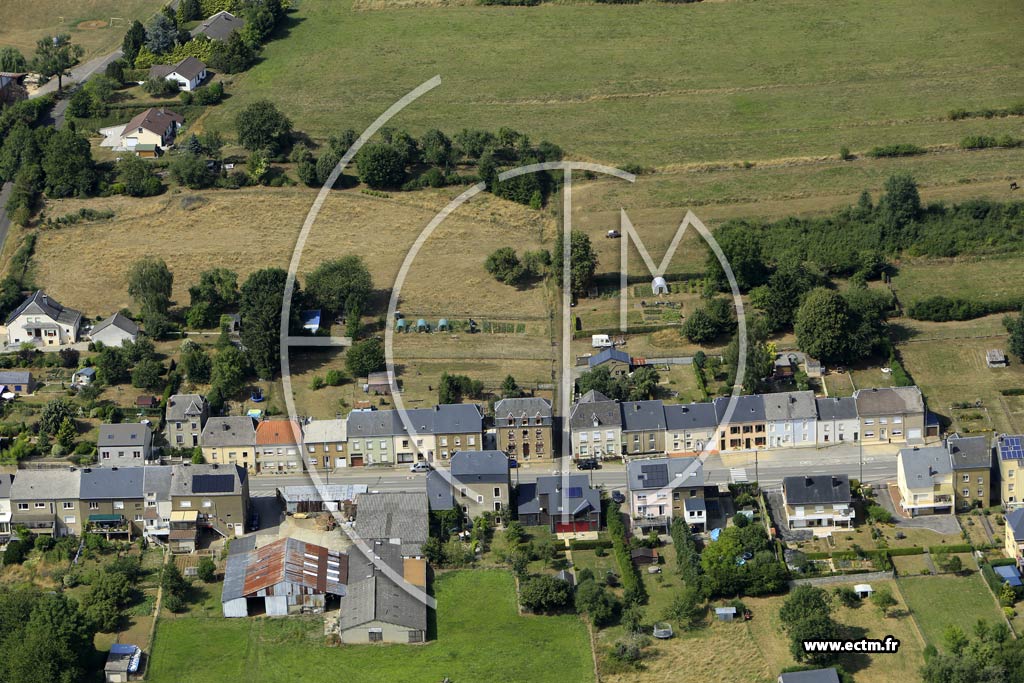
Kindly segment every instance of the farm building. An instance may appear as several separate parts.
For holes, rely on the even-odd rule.
[[[348,517],[351,513],[350,509],[357,495],[367,491],[367,486],[363,484],[327,484],[320,486],[287,486],[278,488],[277,493],[279,499],[284,503],[286,512],[290,514],[299,513],[315,513],[325,511],[344,511]]]
[[[321,613],[325,608],[327,596],[345,596],[348,579],[348,555],[291,538],[284,538],[250,552],[228,555],[222,598],[222,609],[225,617],[245,617],[251,613],[260,613],[261,602],[267,616],[283,616],[306,613]]]
[[[337,631],[343,643],[420,643],[426,640],[428,607],[422,590],[426,584],[426,561],[403,557],[400,546],[384,541],[370,543],[368,550],[372,556],[354,550],[351,556],[350,584],[344,597],[340,600]]]

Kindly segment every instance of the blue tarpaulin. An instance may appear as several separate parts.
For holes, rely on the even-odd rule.
[[[1000,579],[1008,583],[1012,587],[1019,587],[1023,585],[1020,572],[1015,566],[1010,565],[1008,566],[997,566],[992,568]]]
[[[722,530],[721,528],[714,528],[710,533],[710,537],[712,541],[717,541]]]

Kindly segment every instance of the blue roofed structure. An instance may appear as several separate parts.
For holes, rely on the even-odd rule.
[[[301,319],[304,332],[305,331],[315,334],[319,331],[321,320],[321,312],[318,308],[317,310],[309,310],[301,312]]]

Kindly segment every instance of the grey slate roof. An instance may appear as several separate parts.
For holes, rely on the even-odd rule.
[[[622,402],[622,431],[664,431],[666,422],[663,402],[658,400]]]
[[[987,438],[983,436],[962,437],[956,434],[949,436],[946,442],[947,449],[950,455],[951,465],[954,470],[965,469],[988,468],[992,466],[992,450]]]
[[[0,384],[9,385],[13,384],[26,385],[31,383],[31,371],[13,370],[9,370],[7,371],[0,371]]]
[[[131,335],[135,336],[139,334],[140,328],[135,322],[118,312],[93,326],[90,335],[95,335],[102,331],[108,327],[113,326]]]
[[[171,466],[147,466],[143,468],[143,490],[145,494],[154,493],[158,501],[166,501],[170,499],[170,493],[173,469]]]
[[[1024,508],[1017,508],[1006,513],[1005,518],[1006,523],[1012,531],[1014,540],[1019,542],[1024,540]]]
[[[356,516],[355,529],[357,534],[365,540],[376,539],[400,539],[403,556],[420,555],[429,533],[427,498],[421,493],[391,492],[363,493],[356,496]]]
[[[255,549],[255,535],[252,535],[251,547],[245,548],[238,542],[248,537],[232,539],[228,557],[226,562],[221,597],[222,603],[241,598],[244,596],[245,571],[248,564],[248,554]],[[237,550],[236,545],[240,546]]]
[[[242,491],[243,483],[247,477],[247,473],[244,468],[234,465],[174,465],[172,470],[171,487],[171,495],[175,497],[199,495],[206,496],[216,496],[239,495]],[[232,480],[230,490],[206,491],[198,492],[194,491],[195,484],[198,478],[206,479],[210,476],[230,476]]]
[[[764,404],[765,418],[770,421],[804,419],[817,419],[815,396],[812,391],[797,391],[766,394],[762,394],[762,399]]]
[[[519,514],[536,514],[540,512],[540,496],[548,494],[548,514],[554,517],[563,513],[563,508],[573,515],[596,511],[600,511],[600,492],[590,487],[588,477],[584,475],[571,475],[565,478],[563,489],[563,476],[539,476],[534,484],[520,484],[517,503]],[[568,497],[569,489],[581,488],[582,497]]]
[[[550,426],[552,422],[552,406],[545,398],[534,397],[528,398],[507,398],[499,401],[494,405],[495,423],[497,427],[514,426],[517,420],[525,417],[531,420],[539,415],[543,426]]]
[[[454,492],[451,484],[441,472],[434,470],[427,473],[426,482],[426,488],[429,507],[431,511],[449,510],[454,506]]]
[[[736,398],[735,409],[730,419],[730,423],[741,423],[766,421],[763,395],[741,395]],[[732,397],[722,397],[714,400],[717,415],[719,422],[723,420]]]
[[[616,401],[611,400],[599,392],[592,390],[584,395],[573,407],[570,416],[570,425],[572,429],[587,429],[595,427],[620,427],[622,423],[621,405]]]
[[[192,36],[202,34],[214,40],[227,40],[233,31],[240,30],[244,27],[244,21],[241,17],[237,17],[226,11],[221,11],[204,20],[201,25],[194,29],[191,33]]]
[[[863,389],[858,390],[854,393],[859,417],[865,417],[910,414],[923,413],[924,409],[923,397],[919,389],[915,386],[898,387]]]
[[[841,683],[837,671],[833,668],[803,671],[784,673],[780,675],[779,680],[782,683]]]
[[[703,465],[699,458],[660,458],[630,461],[627,465],[627,483],[629,491],[654,490],[662,489],[668,486],[704,486]]]
[[[103,447],[134,446],[144,446],[151,437],[151,432],[149,426],[139,423],[120,423],[118,424],[101,424],[99,429],[98,446]]]
[[[202,431],[201,442],[203,447],[246,446],[255,446],[255,426],[252,418],[245,416],[230,416],[228,417],[214,417],[209,419]]]
[[[66,470],[19,470],[16,474],[10,490],[11,501],[74,499],[79,498],[81,471],[68,469]]]
[[[163,78],[172,73],[177,73],[190,81],[195,78],[206,69],[206,65],[201,61],[194,57],[190,56],[173,65],[154,65],[150,68],[149,75],[152,78]]]
[[[441,404],[430,408],[409,409],[406,413],[413,431],[419,434],[449,434],[483,432],[483,416],[476,404]],[[408,433],[398,410],[385,411],[352,411],[348,416],[347,428],[348,438],[402,435]]]
[[[14,477],[11,473],[0,473],[0,499],[10,499],[11,488]]]
[[[206,398],[198,394],[175,394],[169,398],[166,410],[166,420],[171,421],[179,421],[187,419],[192,416],[201,416]]]
[[[952,471],[949,455],[945,447],[940,445],[925,447],[900,449],[899,453],[904,471],[904,476],[908,486],[916,488],[929,484],[932,477],[937,474],[944,474]]]
[[[786,502],[791,505],[825,504],[838,503],[848,503],[852,500],[848,475],[815,475],[813,476],[793,476],[784,478],[783,483],[784,494]]]
[[[81,500],[115,499],[142,499],[144,494],[144,473],[145,467],[131,467],[127,468],[96,468],[81,470],[80,495]]]
[[[458,451],[451,457],[450,468],[452,476],[463,482],[481,482],[508,483],[509,477],[509,461],[507,456],[503,451],[493,450],[485,451]]]
[[[588,358],[588,368],[594,368],[610,361],[616,361],[631,365],[631,359],[629,355],[620,350],[608,348]]]
[[[376,572],[372,577],[349,584],[346,595],[340,599],[340,611],[338,622],[341,632],[375,621],[382,622],[414,630],[427,630],[427,608],[425,604],[384,575]]]
[[[77,326],[82,317],[82,313],[74,309],[64,307],[57,301],[49,297],[41,290],[37,290],[18,307],[7,319],[7,325],[11,324],[15,319],[31,307],[35,307],[44,315],[60,323]]]
[[[853,397],[826,397],[816,399],[816,406],[819,420],[826,421],[835,420],[854,419],[858,418],[856,402]]]
[[[666,430],[671,430],[683,431],[691,429],[701,429],[712,428],[718,425],[718,417],[713,403],[693,403],[682,405],[664,405]]]

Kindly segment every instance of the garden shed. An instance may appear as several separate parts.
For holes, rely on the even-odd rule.
[[[736,615],[736,607],[719,607],[715,608],[716,618],[721,621],[733,621]]]
[[[669,294],[669,289],[665,278],[661,276],[656,276],[652,282],[652,290],[654,295]]]
[[[864,599],[870,598],[870,597],[874,591],[870,584],[858,584],[854,586],[854,591],[859,598]]]

